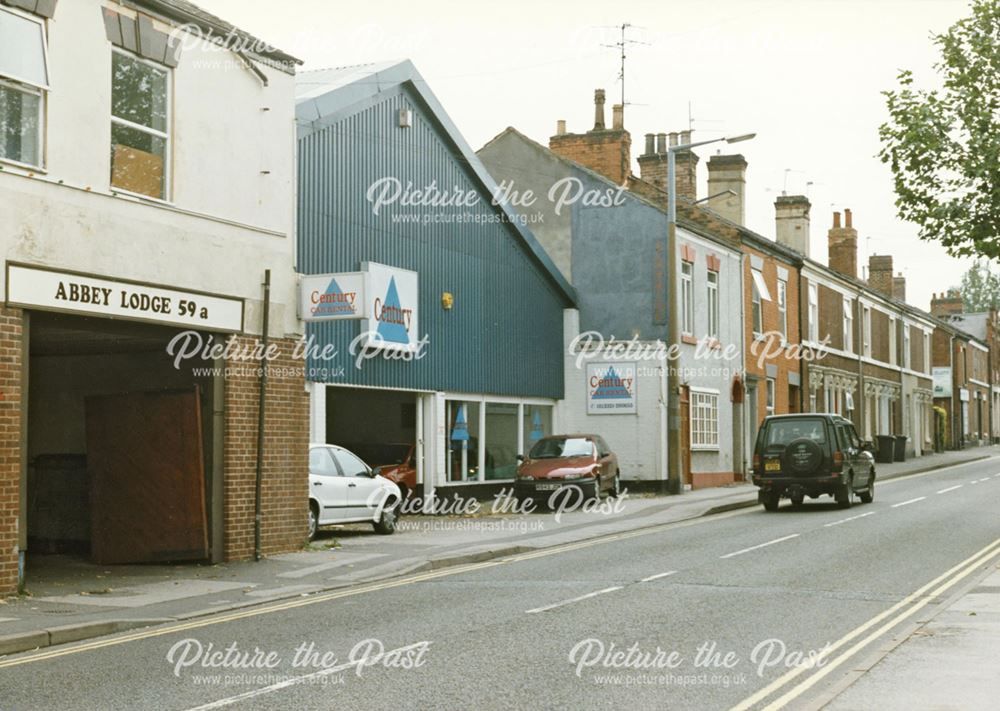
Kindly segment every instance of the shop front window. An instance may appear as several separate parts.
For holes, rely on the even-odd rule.
[[[518,447],[518,405],[514,403],[486,403],[485,444],[485,480],[514,479],[516,475]]]

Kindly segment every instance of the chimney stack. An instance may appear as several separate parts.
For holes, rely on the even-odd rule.
[[[565,121],[557,121],[557,132],[549,139],[549,148],[558,155],[578,163],[604,176],[618,185],[624,185],[631,173],[631,136],[623,126],[623,108],[619,105],[613,106],[613,129],[606,129],[604,122],[605,93],[603,89],[596,89],[594,94],[595,124],[593,129],[585,133],[567,133]]]
[[[964,305],[963,300],[960,294],[957,290],[952,289],[946,293],[934,294],[931,303],[931,314],[938,317],[947,317],[964,313]]]
[[[893,259],[891,255],[870,255],[869,258],[868,282],[869,286],[883,295],[889,297],[893,297]]]
[[[619,104],[616,104],[612,106],[613,112],[613,121],[612,126],[613,130],[619,131],[623,130],[623,105]]]
[[[851,278],[857,279],[857,232],[852,225],[852,217],[850,209],[844,209],[845,223],[841,228],[840,212],[834,212],[833,219],[833,226],[828,233],[828,264],[831,269]]]
[[[906,280],[902,273],[898,273],[898,275],[892,279],[892,297],[897,300],[902,302],[906,302]]]
[[[802,195],[788,196],[783,195],[778,197],[775,203],[776,237],[777,242],[796,251],[806,257],[810,255],[810,216],[811,204],[807,197]]]
[[[708,201],[707,207],[722,217],[741,226],[745,225],[745,178],[747,163],[743,155],[715,155],[710,158],[707,165],[709,174],[708,191],[709,196],[725,193]]]

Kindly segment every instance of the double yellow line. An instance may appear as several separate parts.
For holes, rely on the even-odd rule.
[[[730,711],[747,711],[782,690],[800,676],[813,670],[809,676],[763,707],[763,711],[778,711],[797,699],[872,642],[923,608],[964,579],[1000,555],[1000,537],[993,542],[938,577],[926,584],[891,607],[853,630],[831,645],[819,656],[813,665],[794,668],[733,707]],[[835,657],[836,651],[854,642]]]

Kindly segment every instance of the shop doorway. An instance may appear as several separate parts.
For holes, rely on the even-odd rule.
[[[31,311],[28,315],[26,480],[22,489],[22,519],[26,524],[21,546],[27,550],[26,575],[67,557],[108,564],[222,559],[222,374],[214,363],[192,358],[175,364],[166,347],[179,330],[155,325]]]
[[[327,387],[326,392],[326,442],[343,447],[353,452],[371,467],[396,482],[404,498],[412,494],[422,496],[422,468],[419,464],[418,437],[419,429],[419,396],[414,392],[359,388]]]

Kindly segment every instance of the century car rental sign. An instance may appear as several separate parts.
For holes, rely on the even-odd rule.
[[[7,262],[6,303],[11,306],[173,325],[218,332],[239,332],[243,331],[244,303],[243,299],[76,272],[61,271],[39,266]]]

